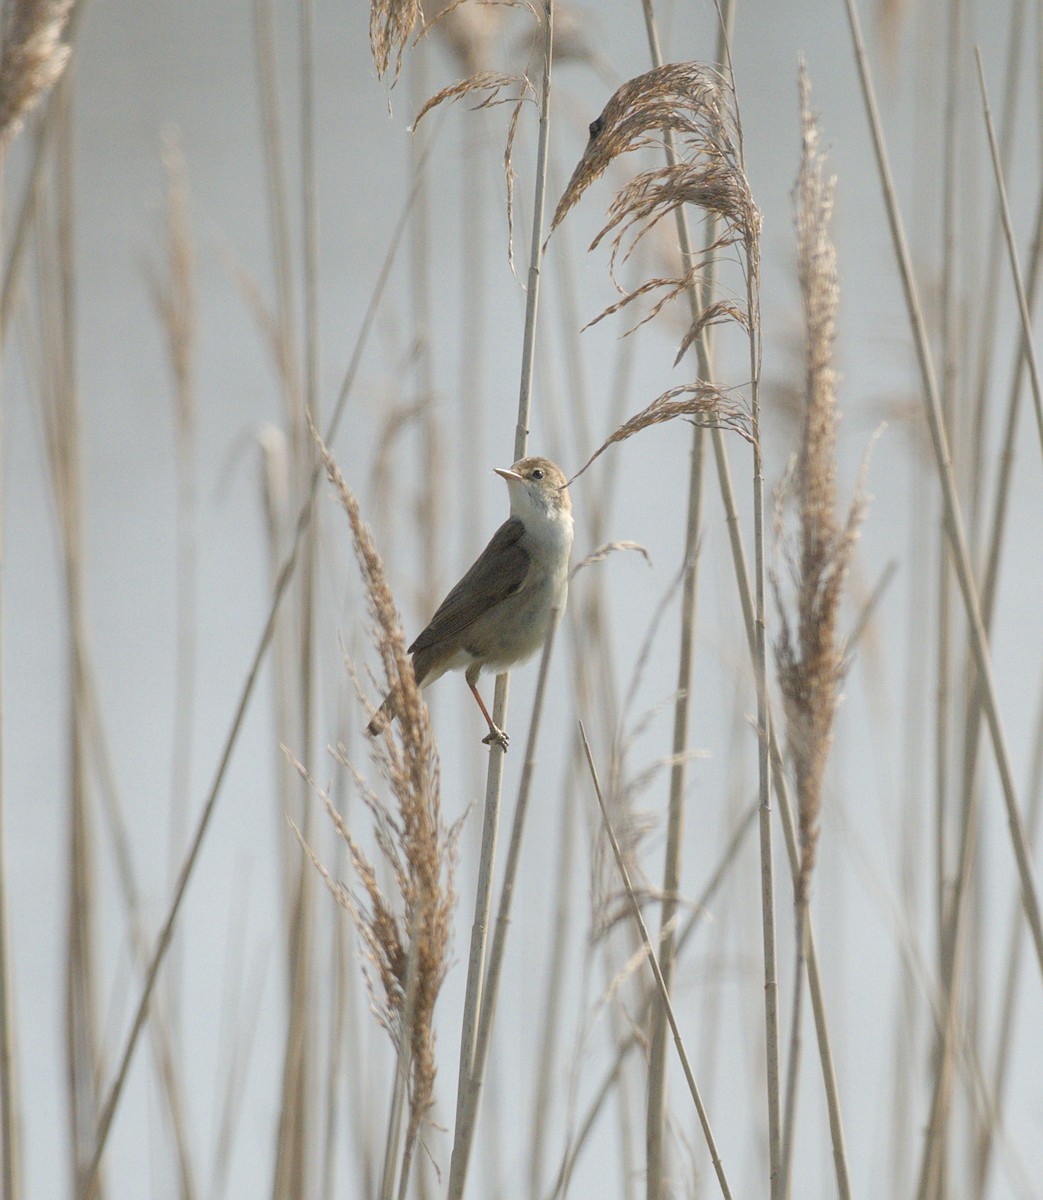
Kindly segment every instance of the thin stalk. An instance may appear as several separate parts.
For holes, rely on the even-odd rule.
[[[56,497],[60,523],[67,604],[69,663],[69,877],[65,1011],[68,1099],[70,1110],[73,1187],[79,1188],[89,1156],[99,1096],[97,1083],[101,1065],[96,951],[96,866],[94,826],[87,767],[87,718],[89,694],[81,667],[86,640],[83,541],[81,409],[76,386],[73,193],[72,184],[72,105],[65,104],[57,132],[56,163],[56,227],[53,231],[55,258],[43,251],[42,273],[54,280],[54,297],[45,296],[43,320],[53,337],[45,387],[54,391],[53,439]]]
[[[557,1200],[567,1192],[575,1164],[593,1129],[596,1119],[613,1091],[629,1053],[643,1044],[642,1027],[653,1002],[657,1001],[657,993],[650,988],[645,996],[642,1007],[627,1037],[617,1046],[612,1064],[598,1087],[576,1134],[567,1147],[550,1200]],[[727,845],[715,870],[692,906],[692,910],[677,939],[677,953],[681,953],[692,939],[704,916],[736,860],[739,852],[757,816],[758,805],[754,803],[742,817]]]
[[[448,1200],[462,1200],[469,1158],[488,1056],[514,891],[520,859],[521,846],[535,766],[536,743],[542,716],[550,660],[561,611],[556,607],[552,610],[550,627],[543,649],[515,814],[504,870],[504,878],[489,960],[487,978],[478,1019],[470,1081],[458,1119],[450,1172]]]
[[[948,827],[954,818],[950,812],[950,753],[954,705],[953,678],[954,624],[951,557],[945,539],[942,515],[937,562],[936,687],[934,701],[935,924],[938,973],[946,988],[954,986],[953,946],[948,936],[949,888],[947,877],[949,866]],[[962,0],[951,0],[947,5],[946,73],[943,136],[941,323],[942,354],[940,412],[952,453],[958,445],[957,360],[956,210],[958,66],[962,41]],[[944,1028],[938,1029],[934,1049],[934,1070],[943,1072],[949,1066],[943,1061],[949,1047]],[[935,1129],[944,1161],[947,1106],[938,1112],[941,1122]],[[960,844],[967,844],[969,808],[964,809]]]
[[[474,917],[472,925],[462,1029],[453,1154],[450,1175],[450,1196],[462,1196],[475,1117],[468,1121],[469,1110],[477,1101],[475,1072],[478,1034],[484,1006],[485,949],[492,896],[492,884],[502,787],[504,751],[493,742],[487,773],[483,828]],[[553,50],[553,0],[544,0],[544,52],[534,201],[514,455],[515,462],[525,455],[528,438],[540,284],[547,169],[548,164]],[[498,728],[505,728],[510,673],[497,675],[492,716]]]
[[[305,532],[309,526],[323,469],[321,463],[315,465],[307,494],[299,512],[290,549],[276,579],[269,611],[249,666],[203,807],[183,862],[168,910],[146,972],[144,986],[97,1126],[93,1155],[78,1193],[82,1200],[92,1200],[97,1191],[100,1165],[136,1046],[143,1028],[158,974],[170,945],[178,915],[222,789],[224,781],[280,612],[281,604],[296,567]],[[416,195],[415,188],[405,201],[371,297],[324,439],[327,444],[333,441],[358,374],[359,366],[405,230]]]
[[[851,1190],[842,1117],[831,1041],[826,1016],[824,994],[812,921],[809,914],[807,933],[807,973],[830,1129],[839,1200],[851,1200]],[[723,432],[712,427],[711,438],[732,553],[737,586],[751,660],[755,653],[755,634],[752,593]],[[796,888],[800,874],[800,852],[792,803],[781,750],[770,709],[767,736],[772,762],[772,780],[781,819],[793,883]]]
[[[1043,974],[1043,926],[1030,858],[1015,789],[1009,753],[999,711],[997,692],[965,535],[963,520],[942,419],[931,353],[892,177],[857,11],[853,0],[845,0],[867,113],[872,132],[879,173],[900,272],[923,385],[923,398],[946,514],[946,528],[966,616],[987,720],[1003,794],[1024,909],[1031,929],[1039,968]]]
[[[755,568],[755,672],[757,699],[758,776],[761,801],[760,834],[762,923],[765,989],[765,1027],[769,1132],[770,1188],[773,1199],[779,1195],[781,1176],[781,1142],[779,1076],[779,1030],[774,907],[774,878],[771,821],[771,766],[768,741],[767,650],[765,610],[766,573],[764,519],[764,484],[760,432],[759,373],[759,339],[754,305],[756,292],[755,267],[747,258],[747,294],[751,325],[749,339],[751,367],[751,424],[753,448],[754,546]]]
[[[766,565],[764,519],[764,485],[760,422],[760,401],[759,388],[761,360],[758,232],[745,229],[745,270],[750,378],[751,431],[753,466],[754,548],[755,586],[753,620],[753,659],[757,701],[758,777],[760,804],[760,844],[762,931],[765,989],[765,1026],[770,1186],[772,1200],[779,1196],[781,1181],[781,1134],[778,993],[774,899],[774,877],[771,820],[772,762],[769,743],[770,717],[767,684],[766,589]],[[741,124],[738,124],[740,165],[744,168]]]
[[[273,1200],[298,1200],[309,1193],[309,1143],[311,1079],[314,1072],[312,986],[315,874],[305,858],[298,855],[286,930],[288,963],[289,1009],[283,1064],[279,1126],[273,1185]],[[315,447],[308,421],[321,421],[318,399],[319,344],[318,339],[318,234],[314,131],[315,91],[314,58],[314,0],[304,0],[298,5],[301,245],[304,358],[304,403],[292,408],[294,493],[307,495],[309,475],[315,461]],[[311,754],[315,716],[315,570],[319,519],[317,515],[305,532],[295,598],[297,609],[296,678],[294,682],[300,740],[306,756]],[[313,839],[314,806],[308,803],[307,784],[297,779],[297,817],[306,843]]]
[[[676,956],[674,929],[680,877],[690,705],[694,665],[698,563],[697,544],[702,521],[702,496],[705,432],[697,423],[693,429],[686,517],[678,671],[675,695],[666,843],[660,915],[659,956],[667,991],[671,990]],[[665,1014],[659,1005],[653,1005],[649,1047],[648,1086],[646,1112],[646,1195],[652,1200],[662,1197],[666,1178],[665,1145],[667,1071]],[[714,289],[716,258],[712,256],[706,266],[702,289],[694,284],[687,290],[691,318],[694,323]],[[693,261],[692,243],[684,206],[675,207],[675,221],[683,269],[687,272]],[[652,65],[662,67],[663,58],[651,0],[641,0]],[[713,379],[709,329],[704,329],[695,342],[698,377],[708,383]],[[735,5],[725,0],[718,35],[716,62],[724,63],[734,20]],[[664,155],[669,166],[676,165],[677,157],[672,130],[663,130]],[[706,245],[714,245],[718,221],[711,217],[707,221]]]
[[[782,1180],[780,1191],[784,1200],[789,1200],[791,1193],[793,1159],[802,1029],[804,988],[803,983],[806,961],[808,905],[806,895],[795,905],[795,940],[797,948],[796,966],[794,974],[789,1045],[789,1057],[783,1109],[782,1152],[781,1170]]]
[[[433,611],[443,593],[439,576],[440,548],[444,540],[435,533],[439,529],[444,477],[444,463],[439,428],[433,348],[434,335],[431,278],[432,208],[422,179],[421,194],[412,228],[410,270],[413,327],[415,331],[415,372],[416,404],[420,414],[420,493],[417,501],[424,525],[420,538],[421,580],[419,607],[421,611]],[[428,84],[427,55],[418,53],[411,57],[411,82],[414,111],[419,112],[430,91]],[[415,172],[423,144],[429,132],[426,128],[415,132],[410,141],[411,169]],[[465,325],[460,340],[465,363],[477,359],[480,352]],[[475,193],[465,192],[460,208],[465,221],[472,219],[474,205],[469,203]],[[479,234],[473,232],[470,240],[463,238],[465,263]],[[471,454],[475,449],[475,442],[465,435],[458,444]],[[464,510],[475,519],[478,506],[467,504]],[[469,289],[466,282],[463,291],[465,310],[468,303]],[[466,538],[466,544],[473,547],[479,539]],[[459,469],[461,479],[467,477],[461,462]],[[473,130],[476,122],[470,121],[466,128]],[[465,149],[465,163],[470,158]]]
[[[526,297],[526,306],[517,420],[514,447],[515,461],[525,455],[528,438],[539,297],[543,250],[543,234],[547,176],[549,153],[550,111],[553,53],[553,0],[544,0],[544,55],[532,230]]]
[[[574,860],[577,813],[572,800],[574,782],[581,767],[578,743],[568,757],[561,796],[561,833],[557,842],[560,868],[556,873],[555,915],[550,936],[549,977],[539,1026],[543,1031],[538,1059],[540,1064],[532,1106],[532,1137],[529,1155],[531,1196],[535,1199],[540,1194],[545,1144],[554,1118],[553,1104],[559,1060],[560,1007],[570,966],[567,919],[570,891],[575,882]],[[605,577],[598,571],[582,598],[573,592],[573,612],[579,614],[568,625],[571,671],[577,707],[585,712],[595,700],[606,729],[614,729],[617,719],[617,685],[613,670],[612,633],[605,615]],[[598,546],[605,542],[618,476],[610,473],[598,484],[588,481],[588,497],[575,519],[585,528],[588,544]],[[567,221],[558,228],[559,252],[555,257],[564,327],[572,329],[581,327],[570,246],[571,227]],[[567,353],[568,387],[579,446],[590,446],[589,395],[581,356],[571,342]],[[609,428],[622,423],[628,379],[633,360],[635,339],[620,339],[608,417]],[[602,649],[596,656],[587,653],[588,638]]]
[[[494,742],[487,778],[475,908],[471,934],[464,1006],[462,1018],[460,1059],[458,1075],[456,1118],[456,1133],[454,1137],[454,1157],[464,1115],[466,1099],[471,1083],[479,1016],[483,998],[485,967],[485,950],[491,904],[502,782],[502,752],[498,754]],[[494,697],[494,711],[505,716],[508,676],[497,676]],[[494,719],[500,723],[500,715]]]
[[[983,263],[984,284],[982,305],[974,318],[980,329],[978,362],[975,387],[972,396],[975,409],[970,456],[974,523],[979,525],[984,516],[981,495],[985,475],[984,462],[986,434],[985,427],[988,395],[993,373],[993,355],[997,340],[995,334],[999,304],[999,275],[1001,267],[1000,245],[1003,234],[998,209],[992,213]],[[1005,173],[1009,170],[1016,125],[1017,100],[1021,86],[1025,42],[1030,40],[1025,31],[1025,0],[1013,0],[1004,73],[1004,93],[1000,142],[1000,158]]]
[[[1015,908],[1011,921],[1006,959],[1008,963],[1000,1011],[997,1046],[991,1093],[995,1109],[995,1121],[983,1122],[976,1157],[976,1185],[971,1195],[986,1197],[991,1160],[995,1142],[994,1132],[1000,1121],[1002,1099],[1011,1056],[1015,1015],[1023,957],[1021,953],[1022,926],[1019,911]],[[1037,839],[1043,814],[1043,691],[1041,693],[1036,720],[1035,749],[1029,775],[1027,794],[1031,797],[1028,818],[1029,835],[1033,844]]]
[[[274,280],[270,349],[278,378],[283,424],[265,428],[258,438],[261,447],[265,509],[269,545],[270,585],[274,585],[285,551],[285,541],[297,497],[290,494],[292,485],[299,486],[291,464],[297,461],[291,448],[292,433],[303,409],[302,367],[297,347],[295,295],[293,272],[294,242],[289,213],[290,204],[278,90],[278,67],[270,0],[253,0],[253,26],[262,150],[265,168],[264,191],[268,209],[269,251]],[[298,727],[293,682],[298,661],[297,622],[289,618],[278,624],[273,639],[273,700],[274,746],[287,745],[300,746],[303,740]],[[274,801],[281,829],[286,813],[295,811],[295,799],[302,796],[300,778],[284,754],[276,751]],[[281,911],[290,913],[302,868],[300,852],[285,839],[279,840],[285,851],[280,857]],[[310,820],[310,807],[302,811],[296,810],[300,821]]]
[[[1004,179],[1003,167],[991,114],[980,50],[976,46],[975,55],[983,106],[983,112],[989,143],[1004,233],[1021,324],[1025,357],[1028,368],[1040,445],[1043,452],[1043,399],[1033,337],[1032,321],[1018,257],[1017,247]]]
[[[291,426],[299,407],[300,383],[293,305],[292,242],[287,191],[284,146],[279,117],[279,100],[277,88],[277,67],[270,0],[253,0],[254,37],[265,170],[265,194],[268,202],[274,289],[276,339],[276,359],[287,426]]]
[[[380,1200],[393,1200],[396,1194],[403,1200],[409,1174],[410,1147],[407,1146],[402,1163],[399,1185],[396,1190],[403,1117],[406,1109],[411,1057],[412,1037],[419,971],[419,956],[417,952],[417,933],[421,913],[416,911],[409,934],[409,960],[406,973],[405,993],[396,1054],[396,1068],[392,1091],[391,1109],[387,1129],[379,1195]]]
[[[174,719],[172,727],[168,829],[168,882],[172,882],[184,846],[193,755],[197,649],[196,600],[198,566],[196,449],[197,439],[195,368],[196,301],[185,166],[176,137],[167,137],[162,151],[166,180],[166,263],[161,276],[157,270],[154,282],[156,313],[164,332],[172,384],[172,411],[175,435],[176,515]],[[167,976],[168,1013],[175,1036],[179,1033],[181,960],[176,957]],[[146,959],[144,938],[140,939],[141,961]]]
[[[687,1054],[655,949],[640,911],[640,905],[635,894],[621,849],[614,833],[590,747],[581,721],[579,727],[586,757],[605,828],[642,942],[647,959],[654,975],[661,1000],[665,1010],[687,1085],[697,1112],[721,1191],[726,1200],[730,1200],[731,1194],[716,1143]]]
[[[571,891],[574,880],[577,849],[575,805],[570,802],[574,792],[577,763],[575,756],[568,754],[558,802],[560,818],[559,833],[553,840],[557,855],[553,870],[554,888],[551,924],[548,934],[550,965],[538,1023],[540,1034],[540,1047],[536,1057],[539,1064],[532,1100],[532,1133],[529,1151],[529,1195],[534,1200],[540,1195],[545,1142],[551,1125],[552,1103],[557,1090],[560,1036],[562,1025],[561,1008],[566,977],[571,967],[567,937],[569,926]]]
[[[458,376],[459,384],[459,469],[461,481],[466,479],[474,455],[484,456],[486,449],[486,416],[483,401],[483,366],[487,350],[490,307],[484,260],[490,191],[483,183],[482,129],[478,122],[469,119],[464,127],[459,179],[460,253],[461,285]],[[470,502],[470,494],[462,488],[458,520],[462,534],[462,546],[471,548],[481,543],[480,507]],[[469,70],[487,68],[490,64],[482,59],[475,62],[469,57],[460,63]],[[473,55],[477,48],[476,42],[471,48]]]
[[[941,302],[942,363],[940,405],[951,449],[955,446],[957,361],[956,243],[957,103],[958,62],[960,53],[962,0],[949,0],[947,11],[946,84],[943,123],[942,249]],[[951,661],[951,568],[942,531],[938,569],[937,686],[934,709],[935,725],[936,914],[939,973],[944,978],[949,968],[945,960],[946,890],[946,831],[949,805],[948,788],[952,680]]]
[[[911,446],[911,468],[908,472],[907,521],[908,538],[904,557],[908,565],[905,602],[910,613],[905,640],[905,693],[899,717],[901,748],[897,761],[901,823],[897,872],[899,897],[907,912],[916,911],[921,903],[925,820],[921,798],[929,790],[925,787],[926,751],[921,725],[922,714],[928,713],[928,679],[929,613],[921,598],[929,593],[928,576],[932,566],[928,549],[930,523],[921,518],[928,506],[929,485],[918,459],[918,446],[914,436]],[[904,1190],[909,1174],[915,1125],[907,1065],[919,1041],[919,998],[909,974],[903,971],[898,980],[892,1060],[892,1101],[889,1117],[890,1135],[887,1153],[889,1193],[895,1196]],[[928,904],[934,896],[929,891]]]

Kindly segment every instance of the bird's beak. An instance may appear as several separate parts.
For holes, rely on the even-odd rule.
[[[500,476],[505,480],[509,482],[513,481],[520,482],[524,482],[523,476],[511,469],[501,468],[494,468],[494,472]]]

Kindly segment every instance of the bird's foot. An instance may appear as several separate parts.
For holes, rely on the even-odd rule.
[[[483,744],[491,746],[494,744],[498,744],[502,752],[506,753],[509,745],[509,736],[505,731],[501,730],[494,725],[490,725],[490,730],[486,737],[482,739]]]

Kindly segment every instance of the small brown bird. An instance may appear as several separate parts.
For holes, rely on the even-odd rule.
[[[566,478],[557,466],[543,457],[526,457],[507,469],[494,469],[508,484],[511,514],[470,569],[444,599],[426,628],[409,647],[416,683],[424,689],[447,671],[461,669],[490,729],[484,743],[497,743],[506,752],[509,737],[495,725],[476,686],[483,667],[499,674],[529,659],[543,644],[550,627],[552,609],[563,612],[567,595],[568,567],[573,537],[573,522]],[[366,730],[372,737],[395,715],[389,694]]]

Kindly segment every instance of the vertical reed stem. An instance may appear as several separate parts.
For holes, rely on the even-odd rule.
[[[478,883],[469,954],[457,1093],[456,1122],[449,1185],[450,1200],[458,1200],[463,1195],[476,1117],[483,1065],[476,1058],[486,1002],[484,990],[485,950],[492,897],[492,882],[501,798],[504,752],[494,741],[490,749]],[[538,310],[549,143],[553,45],[553,0],[544,0],[544,52],[534,202],[514,455],[515,461],[525,455],[528,438]],[[505,727],[510,673],[497,675],[492,716],[499,729]],[[486,1018],[491,1025],[492,1009]]]

